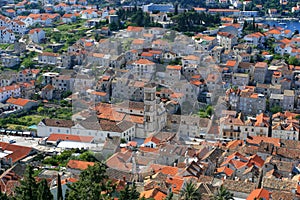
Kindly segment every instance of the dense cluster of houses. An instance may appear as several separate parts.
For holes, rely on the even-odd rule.
[[[154,27],[150,28],[130,26],[111,35],[108,27],[102,27],[99,31],[104,37],[100,40],[90,37],[81,38],[61,53],[53,53],[38,49],[37,63],[44,69],[32,69],[24,67],[19,71],[5,70],[0,74],[0,118],[22,111],[29,111],[43,101],[45,106],[63,98],[64,94],[73,93],[64,100],[72,104],[74,113],[71,120],[53,119],[43,119],[37,125],[37,136],[42,138],[39,144],[61,149],[84,148],[99,152],[106,158],[107,174],[123,189],[127,182],[137,182],[141,188],[141,197],[163,199],[172,191],[177,198],[188,182],[193,181],[205,200],[209,198],[222,184],[237,198],[250,200],[257,199],[298,199],[300,194],[299,142],[300,138],[299,112],[300,106],[300,67],[279,60],[266,48],[269,40],[273,41],[274,53],[282,56],[287,55],[299,58],[298,44],[300,36],[287,29],[256,23],[257,27],[264,31],[244,34],[244,23],[234,23],[234,17],[243,16],[250,17],[258,15],[258,11],[243,11],[232,9],[217,9],[193,8],[197,12],[204,12],[221,15],[222,27],[189,37],[181,33],[162,28]],[[10,4],[0,17],[0,43],[14,43],[14,50],[5,50],[1,57],[2,66],[12,68],[20,64],[19,55],[27,49],[34,48],[15,39],[28,34],[30,41],[37,44],[46,42],[46,33],[43,29],[58,22],[67,23],[74,23],[79,17],[86,20],[85,26],[93,28],[100,20],[107,19],[110,23],[118,20],[117,9],[100,9],[84,0],[70,0],[66,2],[47,0],[42,0],[45,13],[33,8],[28,15],[23,14],[30,1],[25,0],[16,4]],[[1,191],[13,196],[13,189],[21,177],[16,170],[17,163],[28,163],[36,150],[32,148],[0,142],[1,165],[14,166],[0,176]],[[63,193],[67,188],[67,183],[76,182],[81,171],[95,164],[91,162],[70,160],[63,175]],[[150,13],[150,17],[164,26],[172,24],[165,12],[173,12],[173,6],[168,4],[151,4],[143,6],[143,10]],[[57,171],[42,170],[38,178],[50,178],[49,184],[54,195],[57,187],[53,178]],[[43,70],[50,66],[59,68],[54,71]],[[217,1],[207,0],[206,5],[214,5]],[[268,14],[275,16],[277,10],[271,9]],[[229,1],[238,8],[240,1]],[[37,24],[43,25],[39,28],[32,28]],[[39,101],[32,100],[34,95]],[[153,10],[162,12],[154,14]],[[228,1],[219,1],[224,4]]]

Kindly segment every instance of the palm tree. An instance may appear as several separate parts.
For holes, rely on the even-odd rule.
[[[234,200],[233,195],[232,193],[231,193],[222,185],[218,190],[216,194],[212,197],[212,200]]]
[[[195,184],[191,181],[189,181],[185,187],[185,188],[180,191],[181,194],[180,195],[182,200],[201,200],[201,195],[198,190]]]

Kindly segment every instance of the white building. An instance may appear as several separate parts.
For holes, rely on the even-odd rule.
[[[20,95],[20,87],[17,85],[12,85],[10,86],[0,87],[0,102],[3,102],[7,100],[8,98],[13,97],[19,97]]]
[[[30,40],[31,38],[32,42],[37,43],[41,43],[43,39],[44,41],[45,37],[45,31],[44,31],[40,28],[36,28],[29,31]]]

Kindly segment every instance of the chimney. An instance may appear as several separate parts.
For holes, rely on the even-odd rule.
[[[123,176],[123,181],[126,182],[126,178],[127,177]]]

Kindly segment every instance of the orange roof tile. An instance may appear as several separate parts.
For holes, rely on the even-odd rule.
[[[271,193],[267,190],[263,188],[259,188],[261,189],[256,189],[252,191],[249,195],[246,200],[250,200],[259,199],[269,200],[270,199],[270,195]]]
[[[184,180],[184,179],[177,177],[169,177],[166,179],[166,183],[171,184],[172,186],[172,192],[178,194],[179,194],[183,186]]]
[[[51,141],[55,142],[60,140],[61,141],[68,141],[81,142],[85,142],[89,143],[93,141],[94,139],[94,137],[90,136],[82,136],[66,134],[59,134],[53,133],[48,137],[47,141]]]
[[[154,170],[155,174],[156,173],[160,172],[164,174],[174,176],[178,173],[179,169],[178,167],[167,166],[167,165],[152,164],[151,166],[150,164],[150,168]]]
[[[169,65],[165,68],[169,69],[174,70],[180,70],[183,68],[179,65]]]
[[[161,141],[157,138],[153,136],[149,136],[151,137],[147,137],[144,141],[144,144],[151,142],[156,143],[154,144],[159,144]]]
[[[258,145],[262,142],[274,144],[274,146],[279,147],[280,147],[280,140],[279,138],[275,138],[262,136],[250,136],[252,137],[248,137],[246,141],[251,144]]]
[[[128,26],[127,29],[128,32],[142,32],[143,28],[144,27],[140,27]]]
[[[36,101],[30,100],[29,99],[15,98],[12,97],[8,99],[7,102],[7,103],[16,105],[24,107],[26,105],[31,102],[36,103]]]
[[[154,65],[155,63],[146,59],[140,59],[134,62],[136,64],[150,65]]]
[[[226,64],[226,66],[230,67],[234,67],[236,65],[236,61],[234,60],[228,60]]]
[[[228,176],[230,176],[235,172],[233,170],[225,166],[222,167],[218,168],[217,169],[217,173],[224,173]]]
[[[140,146],[142,147],[139,147],[139,151],[153,153],[158,153],[159,149],[157,148],[144,147]]]
[[[67,162],[67,167],[73,169],[77,169],[84,170],[88,168],[88,166],[94,166],[95,163],[94,162],[90,162],[77,160],[69,160],[68,164]]]

